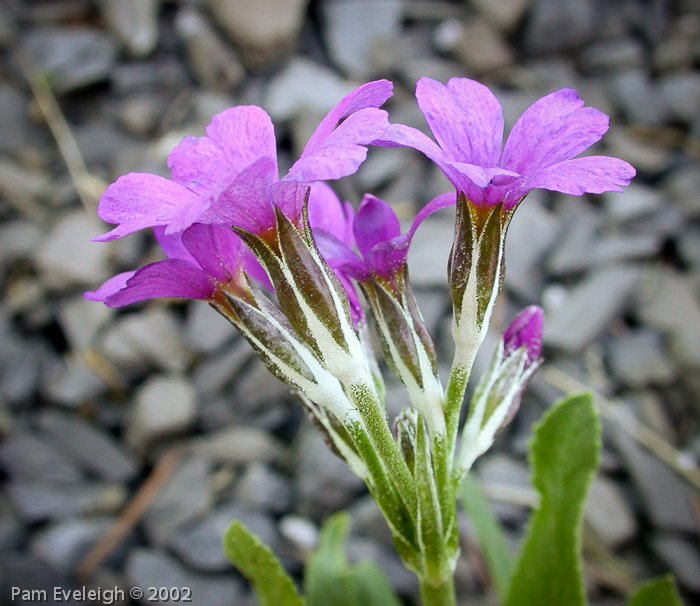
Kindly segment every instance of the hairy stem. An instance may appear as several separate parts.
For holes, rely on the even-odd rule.
[[[442,584],[436,585],[430,584],[423,580],[420,581],[420,590],[422,606],[456,606],[456,599],[454,583],[453,577],[443,580]]]

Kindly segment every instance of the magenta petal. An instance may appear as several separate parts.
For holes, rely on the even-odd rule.
[[[487,87],[473,80],[465,78],[453,78],[448,81],[446,86],[430,78],[422,77],[416,85],[416,97],[420,108],[437,141],[444,151],[455,160],[469,164],[486,167],[497,166],[501,148],[503,133],[503,119],[501,107],[497,99]]]
[[[528,190],[538,188],[548,189],[571,195],[580,195],[584,193],[600,193],[608,191],[622,191],[622,187],[627,186],[636,172],[630,164],[620,159],[603,156],[585,156],[546,167],[525,180],[523,185]]]
[[[352,234],[352,220],[354,213],[351,204],[341,202],[334,190],[324,182],[312,183],[308,203],[309,222],[313,230],[321,229],[331,234],[348,246],[352,246],[354,241]]]
[[[365,260],[374,273],[378,275],[388,277],[395,273],[405,262],[408,254],[410,239],[409,234],[401,234],[388,241],[379,242],[364,254]]]
[[[197,262],[204,272],[219,282],[225,282],[235,278],[242,262],[243,244],[238,236],[229,229],[225,227],[214,225],[194,224],[182,234],[182,242]]]
[[[271,197],[271,188],[277,178],[276,162],[269,158],[265,157],[257,160],[243,170],[231,181],[223,182],[211,193],[212,201],[210,208],[200,217],[199,222],[206,223],[240,227],[254,233],[260,233],[274,227],[274,215]]]
[[[272,122],[266,112],[257,106],[237,106],[223,111],[213,117],[206,129],[206,136],[199,138],[188,137],[170,153],[168,160],[172,178],[196,191],[212,189],[221,179],[231,179],[243,169],[259,158],[266,157],[276,162],[276,144]]]
[[[544,323],[544,311],[538,306],[534,305],[526,308],[519,313],[510,323],[503,335],[504,355],[506,357],[510,356],[516,350],[523,346],[527,348],[527,355],[526,368],[539,359],[542,346],[542,338]]]
[[[187,261],[195,265],[197,264],[195,260],[187,250],[182,242],[182,232],[170,234],[166,234],[166,230],[164,226],[157,226],[153,228],[154,236],[167,258],[174,259],[179,259]]]
[[[355,172],[367,156],[367,145],[376,139],[380,138],[389,126],[386,112],[378,109],[369,108],[359,110],[348,117],[334,130],[322,139],[317,140],[313,146],[307,144],[300,158],[290,169],[284,180],[303,181],[307,182],[321,180],[337,179]]]
[[[215,291],[215,283],[200,270],[188,262],[177,259],[168,259],[142,267],[126,280],[124,287],[104,299],[105,304],[110,307],[119,307],[148,299],[162,297],[172,297],[198,299],[209,299]]]
[[[137,272],[133,271],[127,271],[116,275],[106,281],[95,291],[91,291],[85,292],[83,296],[88,300],[104,302],[106,298],[114,294],[124,288],[128,279],[132,277]]]
[[[98,208],[98,216],[106,222],[118,224],[112,231],[97,237],[92,241],[109,241],[148,227],[167,224],[167,219],[162,218],[169,213],[173,213],[184,207],[198,202],[199,197],[181,185],[162,177],[146,173],[130,173],[121,177],[106,189],[100,200]]]
[[[534,103],[523,113],[514,126],[505,145],[500,165],[524,175],[531,174],[547,166],[573,158],[599,140],[608,129],[608,116],[595,108],[583,107],[584,103],[574,89],[561,89],[543,97]]]
[[[399,220],[391,207],[384,201],[367,193],[363,198],[353,221],[353,231],[358,250],[366,258],[369,250],[379,243],[388,241],[397,236],[401,233]]]
[[[367,83],[350,92],[325,116],[309,139],[302,153],[301,158],[305,157],[323,146],[323,142],[335,129],[339,121],[353,113],[365,108],[378,108],[391,96],[393,85],[389,80],[379,80]]]

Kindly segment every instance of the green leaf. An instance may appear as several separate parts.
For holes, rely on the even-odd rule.
[[[304,606],[305,602],[298,593],[292,580],[270,549],[266,546],[240,522],[234,521],[225,532],[223,540],[223,549],[226,556],[250,582],[262,606]]]
[[[380,568],[368,561],[361,562],[353,566],[348,565],[344,552],[344,545],[349,529],[349,517],[347,513],[341,512],[328,519],[321,533],[318,547],[307,563],[305,574],[305,589],[309,606],[402,606]]]
[[[597,467],[600,447],[600,427],[590,393],[565,398],[550,409],[536,428],[534,438],[530,446],[530,464],[533,471],[533,484],[540,494],[540,503],[532,515],[527,533],[509,590],[505,606],[584,606],[585,600],[582,571],[581,534],[583,507],[590,482]]]
[[[502,601],[507,597],[509,582],[514,563],[514,558],[499,521],[494,514],[479,482],[473,474],[468,473],[463,480],[460,492],[461,502],[474,527],[492,579],[498,594]]]
[[[637,589],[635,593],[627,602],[627,606],[682,606],[682,601],[677,591],[674,580],[670,574],[665,576],[642,583]]]

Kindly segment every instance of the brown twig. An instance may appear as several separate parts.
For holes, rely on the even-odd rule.
[[[93,546],[80,561],[75,571],[76,577],[81,580],[88,579],[117,545],[119,545],[140,520],[176,467],[184,451],[183,447],[173,447],[162,456],[152,471],[120,514],[105,533]]]

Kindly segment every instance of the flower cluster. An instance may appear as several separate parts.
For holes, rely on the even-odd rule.
[[[484,338],[503,278],[505,233],[515,208],[532,189],[543,188],[575,195],[621,190],[635,173],[623,160],[598,156],[576,157],[602,137],[608,126],[607,115],[585,106],[574,90],[562,89],[544,97],[525,110],[502,147],[503,121],[501,106],[488,88],[472,80],[456,77],[444,85],[425,77],[417,83],[416,98],[436,141],[412,127],[390,123],[382,105],[391,95],[392,84],[385,80],[367,83],[347,95],[320,123],[291,169],[279,178],[274,131],[270,117],[258,106],[233,107],[215,116],[201,138],[186,137],[168,156],[171,179],[139,172],[122,176],[104,192],[98,210],[100,218],[117,226],[94,240],[107,241],[151,227],[167,258],[111,279],[86,297],[116,307],[160,296],[206,300],[240,330],[270,371],[293,387],[331,446],[364,479],[388,521],[401,557],[426,583],[439,585],[453,570],[459,548],[454,500],[457,481],[515,414],[524,387],[540,362],[543,310],[531,306],[519,314],[504,333],[489,368],[475,390],[460,441],[458,419],[474,356]],[[369,145],[414,147],[436,163],[455,187],[424,205],[405,233],[389,203],[366,193],[355,212],[351,203],[341,201],[326,182],[354,173],[366,157]],[[455,235],[448,267],[448,282],[453,297],[455,354],[446,390],[439,376],[435,349],[410,286],[407,256],[413,235],[430,213],[456,205]],[[370,342],[368,317],[372,321],[384,359],[406,388],[410,405],[400,416],[393,433],[385,419],[383,380]]]

